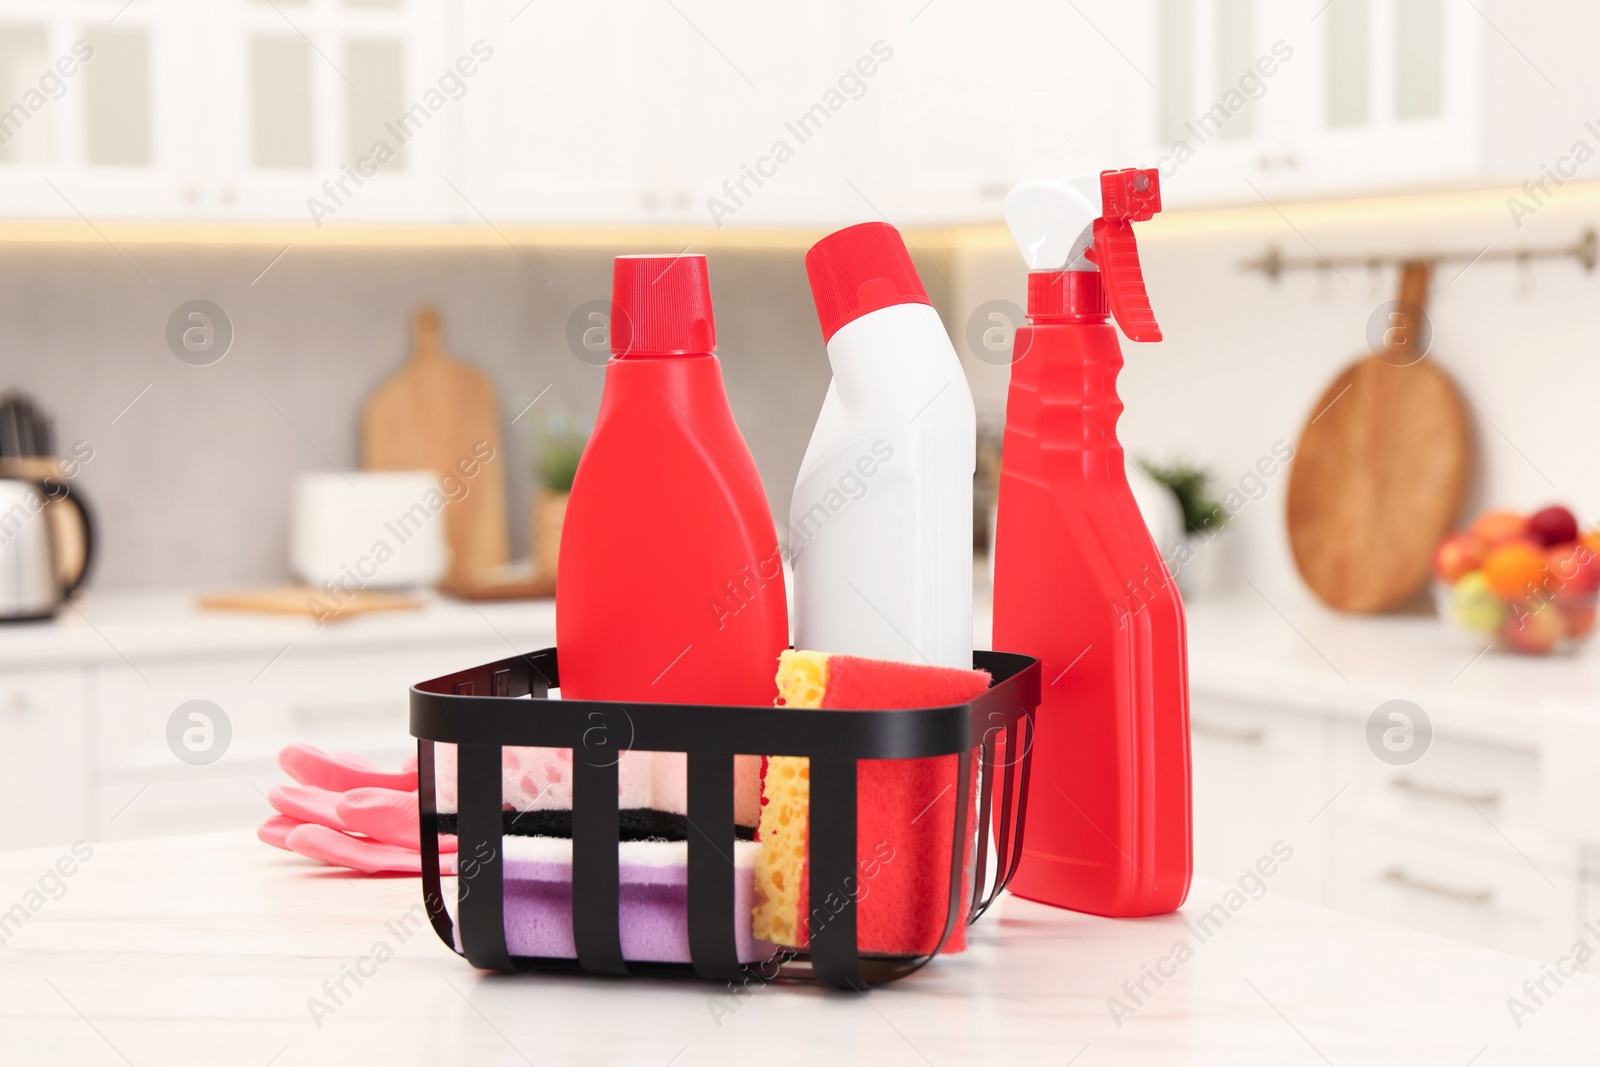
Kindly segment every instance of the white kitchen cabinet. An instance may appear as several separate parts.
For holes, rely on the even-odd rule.
[[[307,619],[200,612],[184,590],[98,591],[57,622],[17,625],[0,644],[0,803],[19,816],[0,825],[0,848],[255,826],[271,813],[265,793],[287,779],[276,761],[281,748],[300,741],[333,752],[353,752],[391,769],[416,750],[408,728],[409,687],[422,680],[554,644],[554,611],[549,601],[476,605],[431,597],[422,610],[361,617],[319,629]],[[215,707],[184,707],[194,701],[207,701]]]
[[[1572,846],[1551,841],[1543,831],[1538,753],[1530,749],[1480,743],[1448,736],[1434,738],[1422,758],[1407,766],[1393,766],[1373,757],[1363,732],[1350,726],[1337,732],[1334,750],[1337,780],[1350,783],[1337,808],[1337,815],[1357,815],[1374,823],[1448,839],[1464,846],[1520,850],[1543,861],[1574,867],[1577,853]]]
[[[858,169],[851,179],[892,223],[928,225],[999,221],[1005,194],[1022,179],[1149,165],[1148,131],[1153,128],[1158,78],[1155,62],[1155,5],[1148,1],[1083,0],[1073,4],[970,5],[883,5],[876,34],[894,48],[894,55],[864,101]]]
[[[1051,69],[1035,69],[1014,50],[1035,39],[1017,33],[1018,10],[996,5],[934,5],[923,11],[915,22],[883,20],[873,34],[894,50],[862,103],[859,164],[850,179],[860,190],[856,205],[862,217],[876,219],[878,210],[897,223],[998,218],[1004,195],[1024,172],[1020,135],[1042,114],[1056,112],[1054,93],[1008,95],[1006,87],[1041,80],[1057,85],[1065,96],[1075,65],[1066,61]],[[1074,16],[1065,4],[1050,10],[1051,23]],[[1066,128],[1058,126],[1045,135],[1048,141],[1059,143]],[[1039,35],[1060,38],[1057,27],[1038,27]]]
[[[452,208],[442,166],[460,150],[452,116],[458,39],[451,6],[404,0],[146,0],[131,5],[98,0],[2,0],[0,55],[8,97],[0,102],[0,136],[0,186],[12,217],[202,219],[227,218],[313,221],[313,197],[340,221],[446,220]],[[368,174],[349,175],[383,140],[396,157]]]
[[[464,5],[464,40],[484,40],[493,51],[457,108],[463,149],[444,169],[470,203],[457,202],[459,217],[481,223],[478,213],[496,222],[615,222],[645,217],[649,210],[643,196],[644,162],[635,133],[640,118],[629,105],[653,106],[660,103],[660,94],[635,95],[641,75],[632,59],[644,23],[675,15],[666,4],[640,9],[621,0],[532,5],[509,22],[505,5],[480,1]]]
[[[1262,173],[1268,184],[1299,195],[1339,193],[1476,177],[1484,173],[1488,113],[1484,103],[1489,25],[1469,5],[1438,0],[1342,0],[1325,11],[1321,42],[1313,39],[1303,74],[1312,86],[1296,99],[1311,106],[1298,117],[1299,136],[1281,141],[1299,166]]]
[[[330,751],[353,751],[384,767],[394,767],[416,748],[408,729],[408,688],[420,680],[467,667],[502,654],[482,641],[454,641],[388,653],[324,653],[288,651],[266,668],[261,657],[222,658],[133,669],[110,667],[97,672],[94,730],[97,792],[91,830],[95,837],[118,838],[251,825],[271,814],[264,792],[283,777],[276,756],[285,745],[301,742]],[[222,757],[198,766],[181,760],[169,745],[168,722],[180,706],[194,700],[211,701],[226,718],[232,736]]]
[[[881,217],[861,194],[860,151],[886,101],[881,93],[901,71],[879,3],[732,6],[709,0],[681,0],[681,16],[668,5],[659,34],[669,47],[652,47],[648,38],[638,50],[641,85],[671,87],[662,94],[647,92],[637,97],[650,119],[638,132],[644,158],[652,163],[644,191],[674,221],[725,226],[841,224]]]
[[[0,110],[25,101],[19,129],[0,144],[0,183],[10,216],[371,222],[837,225],[881,216],[904,226],[998,220],[1005,192],[1022,178],[1159,164],[1170,206],[1333,194],[1485,175],[1487,147],[1516,109],[1489,110],[1489,26],[1471,5],[1434,0],[1115,0],[997,5],[836,0],[796,8],[690,0],[642,6],[629,0],[552,0],[523,5],[492,0],[161,0],[0,0]],[[82,39],[95,50],[92,59],[39,96],[37,82]]]
[[[1345,194],[1484,175],[1488,115],[1483,88],[1488,76],[1487,23],[1473,5],[1431,0],[1298,0],[1159,0],[1157,29],[1161,95],[1150,150],[1163,170],[1165,200],[1174,205]]]
[[[7,0],[1,7],[0,62],[5,82],[0,108],[0,186],[10,217],[173,217],[188,211],[184,190],[204,147],[195,140],[198,113],[194,79],[203,72],[194,59],[205,52],[196,21],[188,17],[195,0],[156,0],[124,6],[89,0]]]
[[[1283,863],[1271,881],[1272,892],[1314,903],[1325,903],[1329,852],[1326,823],[1317,816],[1338,788],[1330,780],[1324,736],[1327,725],[1321,717],[1197,694],[1191,707],[1194,849],[1195,872],[1201,876],[1233,883],[1280,839],[1294,850],[1292,860]]]
[[[1578,872],[1571,868],[1533,860],[1509,847],[1463,846],[1442,837],[1337,813],[1330,817],[1334,828],[1335,886],[1329,906],[1369,918],[1537,959],[1552,960],[1567,952],[1578,935],[1581,892]]]
[[[847,25],[848,4],[734,7],[695,0],[642,6],[622,0],[534,5],[508,23],[503,4],[471,4],[466,36],[492,41],[496,58],[484,66],[483,83],[464,100],[466,151],[451,176],[472,204],[462,218],[508,222],[733,225],[813,223],[856,215],[876,217],[841,176],[855,173],[852,153],[893,61],[880,71],[871,49],[880,32],[868,16]],[[864,58],[875,74],[863,78],[854,67]]]
[[[396,669],[382,670],[358,658],[348,662],[349,669],[366,672],[373,689],[367,697],[329,694],[324,686],[345,672],[328,665],[326,679],[314,668],[288,673],[273,686],[247,682],[261,663],[241,660],[146,669],[147,682],[125,671],[107,670],[98,679],[95,787],[88,832],[96,839],[115,839],[254,826],[273,813],[264,794],[285,778],[275,759],[283,746],[302,741],[330,751],[353,751],[391,769],[413,748],[406,726],[404,681],[396,681]],[[225,717],[231,736],[223,754],[213,763],[192,765],[181,760],[167,742],[168,719],[186,702],[208,699]],[[214,745],[218,723],[184,717],[185,729],[209,727]],[[218,718],[207,709],[199,713]]]
[[[189,18],[201,26],[207,42],[203,84],[216,90],[206,95],[200,128],[207,147],[194,177],[198,209],[215,216],[302,222],[446,221],[457,207],[441,175],[461,150],[459,103],[473,91],[478,64],[461,35],[456,6],[411,0],[302,0],[294,4],[263,0],[210,0]],[[465,55],[470,77],[454,66]]]
[[[91,764],[86,735],[87,700],[85,676],[79,671],[64,670],[0,674],[0,809],[7,813],[4,829],[0,833],[0,848],[58,844],[86,836],[85,824],[91,789]]]
[[[121,840],[179,833],[197,833],[255,826],[274,813],[264,795],[274,780],[265,770],[251,777],[226,767],[193,768],[181,778],[154,779],[114,773],[101,776],[94,792],[90,840]]]
[[[1595,954],[1584,964],[1583,969],[1586,973],[1600,975],[1600,926],[1600,850],[1589,848],[1584,850],[1580,869],[1578,917],[1580,928],[1576,940],[1584,940]]]
[[[1005,192],[1022,177],[1133,163],[1153,105],[1151,5],[1096,2],[1019,8],[834,1],[802,8],[731,7],[697,0],[643,7],[623,0],[566,0],[522,6],[480,0],[448,5],[409,0],[147,0],[119,12],[108,0],[0,0],[19,28],[0,42],[13,70],[43,69],[81,37],[105,42],[60,99],[45,107],[8,153],[0,144],[0,183],[16,216],[374,222],[828,225],[881,217],[904,224],[994,220]],[[369,174],[358,167],[380,141],[398,157]]]
[[[1350,784],[1329,817],[1339,862],[1335,891],[1329,903],[1342,910],[1520,954],[1552,959],[1569,948],[1580,924],[1581,873],[1579,849],[1548,839],[1543,830],[1538,753],[1530,748],[1486,744],[1448,736],[1435,737],[1424,755],[1412,765],[1392,766],[1374,757],[1357,723],[1338,731],[1334,747],[1335,778]]]
[[[1294,847],[1294,856],[1270,882],[1273,893],[1525,956],[1552,959],[1570,950],[1584,919],[1600,915],[1592,854],[1548,838],[1543,831],[1538,755],[1532,745],[1489,744],[1449,733],[1436,734],[1423,757],[1404,767],[1379,760],[1367,746],[1364,720],[1333,709],[1282,706],[1205,687],[1192,695],[1191,724],[1196,874],[1231,882],[1275,840],[1282,839]]]
[[[1490,26],[1472,6],[1437,0],[1153,0],[989,5],[833,0],[799,9],[730,6],[703,0],[640,7],[622,0],[562,0],[523,7],[473,0],[453,20],[420,27],[409,47],[418,52],[450,40],[456,53],[483,39],[496,53],[447,120],[457,126],[441,173],[449,177],[449,216],[467,221],[830,226],[879,217],[904,226],[996,221],[1008,189],[1024,178],[1159,164],[1170,206],[1361,193],[1377,189],[1493,176],[1523,163],[1489,159],[1488,147],[1518,121],[1512,108],[1490,109]],[[365,195],[351,217],[435,218],[439,207],[417,200],[445,183],[395,184],[393,200]]]
[[[543,32],[533,68],[498,73],[533,85],[592,84],[589,95],[569,100],[561,117],[521,107],[502,93],[470,106],[486,114],[474,121],[473,146],[483,159],[516,157],[508,175],[474,162],[473,180],[552,194],[540,205],[486,193],[484,201],[517,218],[618,221],[734,225],[839,225],[882,218],[903,226],[998,220],[1008,190],[1024,177],[1089,171],[1141,162],[1154,105],[1152,4],[1089,0],[1077,5],[906,4],[889,0],[837,0],[796,9],[686,3],[630,11],[625,33],[605,29],[608,50],[621,57],[600,81],[567,70],[608,22],[602,3],[577,20],[555,4],[533,19]]]

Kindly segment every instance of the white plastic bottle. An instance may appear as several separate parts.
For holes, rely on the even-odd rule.
[[[787,532],[794,582],[795,644],[799,648],[969,669],[972,651],[973,483],[976,456],[974,403],[959,358],[926,295],[898,231],[885,223],[867,223],[833,233],[809,250],[805,262],[834,374],[795,486]]]

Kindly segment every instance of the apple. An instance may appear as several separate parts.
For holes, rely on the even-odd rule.
[[[1517,513],[1504,510],[1484,512],[1469,526],[1468,531],[1492,546],[1513,538],[1528,537],[1530,532],[1527,520]]]
[[[1555,546],[1546,552],[1547,566],[1553,588],[1559,591],[1580,594],[1593,594],[1600,591],[1600,558],[1584,543],[1576,542]]]
[[[1566,627],[1560,613],[1548,604],[1529,606],[1518,605],[1509,611],[1500,635],[1507,646],[1519,652],[1531,654],[1545,654],[1551,651],[1566,633]]]
[[[1576,541],[1557,544],[1546,548],[1544,552],[1545,568],[1544,589],[1540,592],[1551,594],[1560,591],[1569,582],[1578,579],[1580,560],[1578,556],[1580,544]]]
[[[1471,533],[1462,532],[1450,535],[1440,542],[1433,555],[1433,570],[1436,577],[1445,584],[1452,584],[1466,574],[1479,568],[1489,548],[1488,544]]]
[[[1574,639],[1583,637],[1593,630],[1597,619],[1596,601],[1592,595],[1571,600],[1557,600],[1556,605],[1559,610],[1567,636]]]
[[[1570,510],[1563,506],[1553,505],[1534,513],[1527,521],[1529,532],[1547,547],[1566,542],[1576,541],[1578,535],[1578,528],[1576,518]]]
[[[1501,627],[1506,615],[1506,606],[1504,601],[1494,593],[1482,571],[1474,570],[1461,577],[1451,588],[1451,608],[1458,622],[1467,628],[1493,634]]]

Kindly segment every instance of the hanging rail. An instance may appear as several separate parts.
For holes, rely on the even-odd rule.
[[[1568,245],[1499,250],[1490,245],[1477,252],[1444,252],[1412,255],[1382,254],[1362,256],[1285,256],[1278,246],[1271,246],[1262,256],[1244,261],[1242,269],[1262,272],[1268,279],[1275,281],[1288,271],[1337,269],[1341,267],[1370,270],[1416,262],[1434,264],[1461,262],[1470,264],[1482,261],[1512,261],[1522,264],[1537,260],[1573,258],[1587,271],[1593,271],[1600,259],[1600,247],[1595,230],[1591,228],[1584,231],[1576,241]]]

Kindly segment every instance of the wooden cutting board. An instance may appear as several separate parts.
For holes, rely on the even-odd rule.
[[[509,538],[504,459],[496,391],[488,377],[474,367],[449,355],[442,346],[439,316],[432,307],[422,307],[413,316],[413,352],[403,368],[377,388],[367,402],[362,415],[361,448],[363,468],[374,471],[429,470],[458,481],[466,490],[445,506],[446,540],[452,557],[448,579],[455,582],[483,570],[501,567],[507,563]],[[478,465],[471,477],[464,472]]]
[[[357,590],[340,593],[337,598],[318,588],[302,585],[291,585],[200,596],[199,605],[202,610],[284,615],[296,615],[328,621],[337,621],[370,613],[421,609],[423,603],[415,597],[373,590]]]
[[[1371,613],[1393,610],[1415,596],[1428,580],[1432,551],[1459,516],[1471,462],[1470,426],[1460,393],[1430,353],[1417,358],[1407,348],[1420,336],[1418,322],[1401,321],[1389,332],[1382,354],[1365,356],[1346,368],[1317,400],[1299,439],[1288,488],[1287,523],[1294,560],[1305,582],[1325,604],[1345,612]],[[1400,308],[1426,306],[1430,269],[1427,263],[1408,263],[1401,269]]]
[[[555,574],[539,571],[528,563],[513,563],[503,568],[482,571],[453,583],[446,591],[466,601],[485,601],[547,599],[553,597],[555,592]]]

